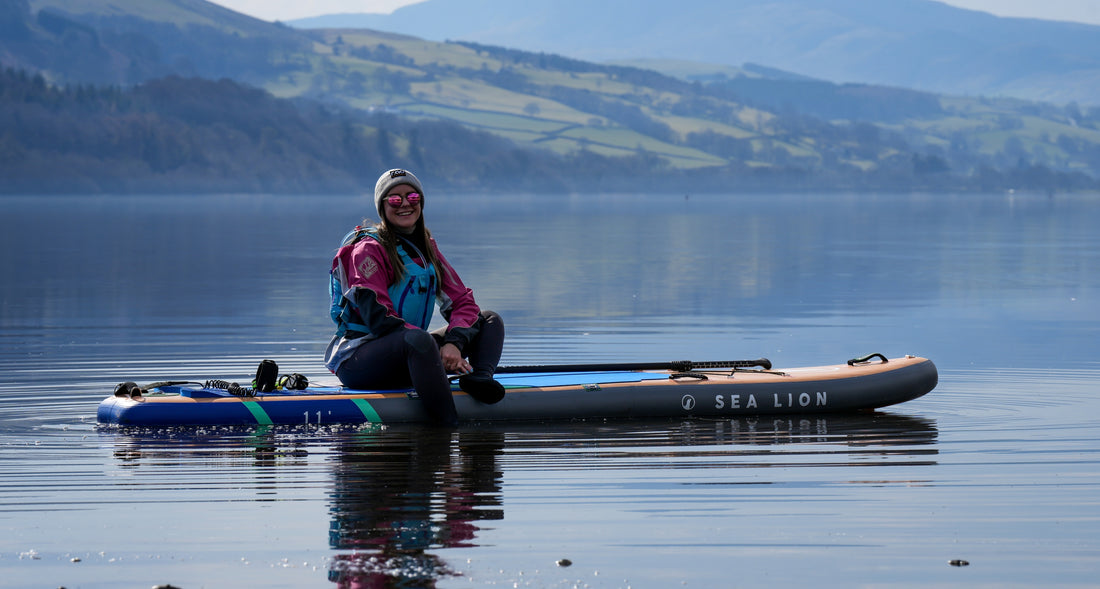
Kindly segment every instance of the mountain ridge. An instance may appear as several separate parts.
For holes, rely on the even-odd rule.
[[[1005,96],[1065,103],[1100,104],[1100,25],[999,17],[927,0],[895,0],[887,4],[876,0],[738,0],[719,5],[703,0],[682,0],[673,13],[653,18],[666,3],[655,0],[592,2],[569,0],[520,7],[507,0],[428,0],[399,8],[389,15],[373,14],[327,16],[287,21],[296,27],[358,27],[407,33],[431,40],[464,40],[599,61],[645,58],[676,59],[735,66],[750,62],[838,83],[873,83],[949,94]]]

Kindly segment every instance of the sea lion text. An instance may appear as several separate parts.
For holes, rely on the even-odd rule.
[[[769,400],[768,395],[761,395],[763,403],[772,402],[771,408],[814,407],[827,407],[827,391],[819,391],[812,393],[805,392],[799,393],[772,393]],[[759,408],[759,403],[756,394],[715,394],[715,409],[748,409]]]

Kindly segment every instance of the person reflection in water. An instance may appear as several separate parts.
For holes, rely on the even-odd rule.
[[[503,434],[491,432],[461,432],[453,435],[446,430],[418,429],[405,431],[374,432],[341,448],[335,469],[331,511],[330,545],[333,549],[354,551],[335,556],[328,577],[341,588],[398,587],[434,587],[437,579],[457,574],[442,559],[428,550],[476,546],[477,521],[502,519],[500,488],[502,473],[495,461],[504,446]]]
[[[427,201],[420,180],[410,171],[395,169],[384,172],[377,182],[373,201],[381,222],[370,227],[356,227],[345,238],[331,265],[332,318],[338,329],[326,351],[325,364],[345,386],[357,389],[415,388],[432,422],[451,426],[458,421],[447,372],[460,375],[459,387],[482,403],[496,403],[504,397],[504,387],[493,378],[503,347],[504,327],[500,315],[479,308],[471,292],[440,252],[425,223],[423,212]],[[436,304],[449,325],[433,332],[427,332]]]

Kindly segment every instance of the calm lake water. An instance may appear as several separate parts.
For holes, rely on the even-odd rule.
[[[327,267],[340,237],[371,208],[363,197],[1,197],[0,219],[0,585],[7,587],[399,587],[569,587],[940,586],[1095,587],[1100,568],[1100,196],[956,195],[704,196],[441,194],[427,199],[426,215],[445,253],[485,306],[507,320],[505,364],[770,358],[777,367],[838,363],[871,352],[930,356],[940,368],[939,388],[921,399],[868,415],[717,420],[539,423],[439,431],[415,427],[112,430],[96,427],[96,404],[123,380],[249,379],[264,357],[316,381],[334,381],[320,363],[331,329],[327,314]]]

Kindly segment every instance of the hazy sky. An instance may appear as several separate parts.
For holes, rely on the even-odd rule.
[[[287,20],[323,14],[364,12],[387,13],[401,6],[415,3],[421,0],[283,0],[212,0],[217,3],[243,13],[266,20]],[[1012,16],[1083,22],[1100,25],[1100,0],[939,0],[945,3],[969,9],[986,11],[1001,16]]]

